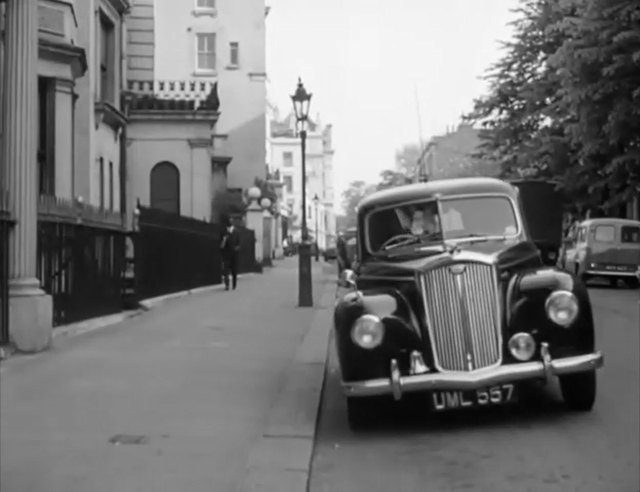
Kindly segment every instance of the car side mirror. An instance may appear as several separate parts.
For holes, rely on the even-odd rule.
[[[338,284],[340,287],[356,289],[357,288],[356,279],[356,275],[354,271],[349,269],[344,269],[340,275],[338,282]]]

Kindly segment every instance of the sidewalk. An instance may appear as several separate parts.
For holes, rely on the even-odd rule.
[[[320,313],[325,321],[332,303],[324,301],[336,287],[334,269],[314,262],[314,309],[297,308],[297,257],[280,262],[264,274],[240,280],[237,291],[216,290],[170,300],[144,314],[116,325],[56,342],[51,351],[31,357],[18,357],[6,361],[0,380],[0,489],[4,492],[46,491],[50,492],[207,491],[233,491],[240,487],[256,454],[255,448],[277,412],[286,414],[278,400],[288,380],[288,370],[301,345],[326,352],[326,339],[322,336],[305,336]]]

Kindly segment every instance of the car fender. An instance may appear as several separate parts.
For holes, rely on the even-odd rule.
[[[570,272],[555,268],[547,267],[521,272],[513,276],[509,283],[505,303],[507,312],[506,327],[509,334],[519,331],[528,331],[533,333],[540,342],[548,342],[553,352],[555,347],[573,348],[579,353],[594,351],[595,342],[593,314],[590,298],[586,287],[579,277]],[[546,303],[550,294],[557,290],[565,290],[574,294],[578,303],[579,311],[575,321],[566,329],[555,324],[548,318],[546,310]]]
[[[423,344],[418,319],[406,298],[398,290],[385,288],[362,291],[350,291],[339,298],[336,302],[334,314],[335,344],[344,380],[361,379],[367,377],[383,377],[388,372],[388,362],[391,357],[407,360],[409,352],[413,350],[421,350]],[[384,324],[385,332],[381,345],[371,350],[362,349],[351,339],[351,332],[354,322],[363,314],[372,314],[378,316]]]

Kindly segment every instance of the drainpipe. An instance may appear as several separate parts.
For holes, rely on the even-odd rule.
[[[124,220],[127,216],[127,199],[126,194],[127,186],[126,188],[127,174],[127,126],[126,122],[121,129],[120,136],[120,163],[119,167],[120,185],[120,213]],[[129,221],[124,222],[128,225]]]

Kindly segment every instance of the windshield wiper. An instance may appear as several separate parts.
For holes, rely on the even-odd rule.
[[[407,246],[421,241],[420,237],[416,236],[413,237],[409,238],[408,238],[403,241],[386,246],[383,250],[384,252],[389,251],[395,249],[399,247]]]
[[[466,234],[462,236],[457,237],[447,238],[449,240],[461,240],[465,243],[473,243],[486,242],[494,240],[504,240],[508,239],[506,235],[490,235],[473,233],[471,234]]]

